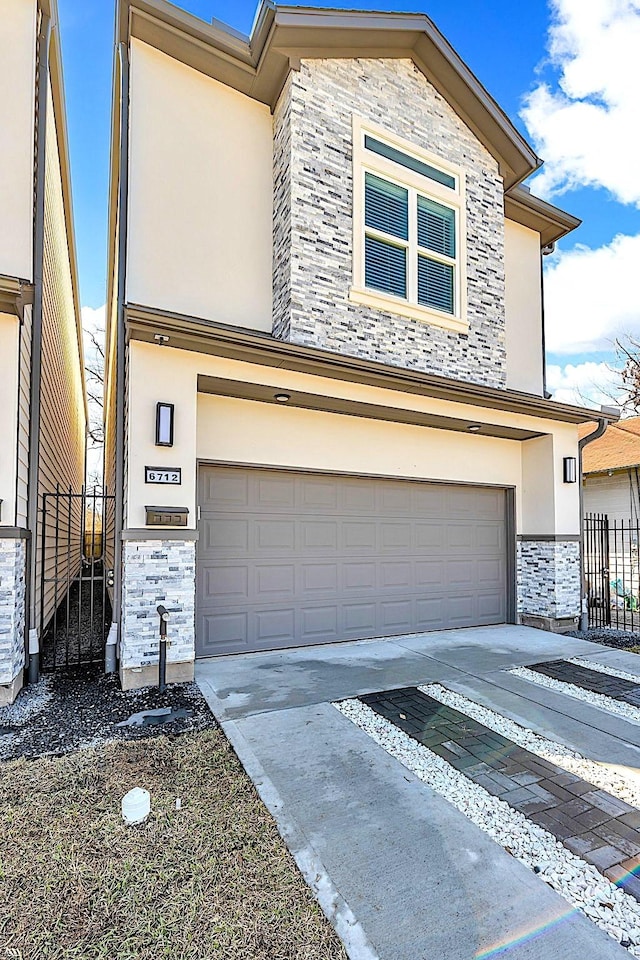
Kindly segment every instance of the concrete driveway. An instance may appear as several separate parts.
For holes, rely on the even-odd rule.
[[[638,673],[639,659],[606,647],[517,626],[499,626],[337,644],[198,661],[195,678],[265,802],[312,889],[341,936],[351,957],[387,960],[481,960],[506,955],[515,960],[627,959],[630,955],[497,844],[336,710],[331,701],[381,690],[438,681],[509,718],[599,761],[640,768],[640,727],[557,692],[536,687],[506,672],[512,667],[561,658],[582,657]]]

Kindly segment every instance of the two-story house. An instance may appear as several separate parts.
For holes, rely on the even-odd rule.
[[[116,492],[114,610],[119,632],[120,673],[125,687],[151,682],[157,672],[158,603],[171,611],[168,679],[191,678],[196,657],[517,621],[559,628],[574,623],[580,609],[580,534],[577,426],[595,414],[546,399],[540,255],[579,222],[519,186],[541,162],[427,16],[261,6],[250,39],[215,21],[210,25],[161,0],[121,0],[118,10],[112,157],[106,407],[107,473]]]
[[[42,597],[42,539],[41,535],[42,494],[59,488],[80,491],[84,478],[86,418],[81,322],[78,296],[60,48],[55,0],[3,0],[0,18],[0,128],[3,132],[0,159],[0,392],[0,672],[0,704],[12,701],[23,684],[24,668],[29,658],[33,677],[37,676],[40,624],[49,620],[65,590],[57,591],[47,578]],[[63,583],[68,573],[68,542],[80,542],[80,516],[64,532],[64,543],[52,544],[50,554]]]

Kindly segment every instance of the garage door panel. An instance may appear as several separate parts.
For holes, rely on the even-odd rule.
[[[198,614],[197,653],[202,656],[406,633],[451,627],[504,622],[506,611],[505,492],[434,484],[306,474],[250,468],[201,467],[199,478],[201,516],[197,574]]]
[[[379,545],[381,553],[403,551],[412,551],[412,525],[409,523],[401,523],[383,520],[380,523],[380,543]]]
[[[412,632],[414,620],[415,620],[412,601],[407,599],[406,600],[388,601],[380,601],[381,627],[384,635],[408,633]]]
[[[300,637],[302,643],[330,642],[339,638],[338,628],[339,618],[339,611],[336,603],[323,606],[308,606],[300,611],[301,623]]]
[[[220,564],[213,564],[203,568],[201,587],[204,597],[216,603],[226,603],[230,600],[237,600],[248,603],[250,599],[250,584],[251,572],[249,567],[244,562],[236,565]]]
[[[256,555],[267,554],[277,551],[286,551],[290,555],[294,553],[296,548],[296,522],[287,518],[280,519],[272,518],[267,520],[255,520],[253,526]]]
[[[415,586],[414,568],[412,562],[402,561],[381,561],[379,567],[379,574],[378,583],[380,590],[403,591],[413,593]]]
[[[377,541],[377,527],[375,521],[344,521],[341,528],[341,544],[342,550],[348,553],[358,552],[359,553],[376,552],[378,548]]]
[[[296,609],[292,606],[253,610],[249,615],[255,626],[255,640],[261,646],[277,643],[291,645],[295,642],[296,632]]]
[[[417,521],[414,525],[416,548],[420,551],[426,552],[441,551],[444,549],[446,542],[446,530],[444,525],[441,520],[435,521],[428,523]]]
[[[343,483],[338,485],[339,491],[339,503],[341,511],[347,514],[355,514],[367,516],[375,515],[377,508],[377,492],[375,486],[368,480],[353,478],[351,482],[347,484]]]
[[[327,513],[337,513],[339,491],[335,478],[327,478],[319,477],[314,479],[310,478],[303,479],[300,483],[300,501],[299,506],[303,509],[312,508]]]
[[[300,592],[303,597],[316,595],[320,593],[328,593],[335,596],[340,590],[340,566],[335,561],[331,562],[321,563],[302,561],[300,567]]]
[[[446,567],[441,559],[432,559],[430,560],[418,560],[415,564],[415,580],[416,588],[422,592],[433,593],[434,591],[443,590],[445,585],[445,579]]]
[[[287,601],[293,602],[296,596],[296,565],[292,563],[281,563],[272,561],[267,564],[258,562],[253,565],[254,575],[253,580],[254,586],[251,599],[258,603]]]
[[[338,548],[339,537],[338,524],[334,519],[317,520],[300,522],[300,546],[303,551],[308,551],[312,553],[327,552],[335,553]]]
[[[263,511],[282,510],[292,514],[296,509],[296,493],[295,478],[291,475],[277,475],[270,476],[261,476],[256,485],[256,506]]]
[[[343,629],[345,636],[354,637],[359,637],[374,636],[377,631],[376,624],[376,604],[374,600],[367,602],[347,602],[342,604],[342,619]]]
[[[434,630],[443,628],[446,622],[444,609],[445,605],[445,600],[444,596],[437,596],[428,598],[420,598],[416,600],[416,632]]]
[[[211,613],[198,618],[198,647],[200,656],[213,656],[225,653],[248,651],[249,645],[248,612],[237,612],[230,613]]]
[[[376,589],[377,575],[377,562],[342,561],[342,583],[345,592],[371,592]]]

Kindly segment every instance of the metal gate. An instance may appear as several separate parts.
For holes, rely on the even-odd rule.
[[[585,517],[584,530],[584,566],[590,627],[607,627],[640,633],[640,574],[639,557],[640,525],[638,521],[610,520],[606,514],[589,514]]]
[[[94,663],[103,662],[107,635],[112,615],[108,589],[111,574],[106,565],[106,557],[113,557],[113,550],[107,539],[114,536],[109,517],[113,510],[114,497],[104,489],[95,487],[78,493],[58,489],[54,492],[43,494],[38,550],[39,570],[39,617],[42,670],[48,671]]]

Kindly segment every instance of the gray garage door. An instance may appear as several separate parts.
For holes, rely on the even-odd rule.
[[[199,657],[344,640],[504,622],[506,617],[507,573],[506,566],[505,491],[497,489],[220,466],[201,466],[199,473],[200,531],[197,566],[197,653]]]

